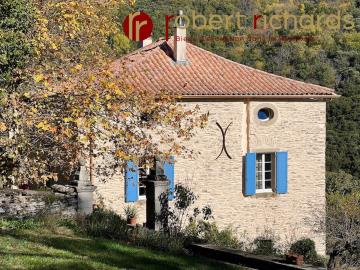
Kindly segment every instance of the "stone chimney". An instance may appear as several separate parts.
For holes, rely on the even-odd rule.
[[[140,47],[145,47],[151,44],[152,42],[152,34],[151,36],[140,42]]]
[[[183,16],[183,11],[181,10],[180,9],[177,23],[175,24],[174,39],[174,56],[177,64],[178,63],[185,63],[187,62],[186,55],[186,27],[185,22]]]

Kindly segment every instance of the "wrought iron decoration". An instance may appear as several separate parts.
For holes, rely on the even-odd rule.
[[[216,160],[221,156],[224,151],[225,153],[229,159],[233,159],[232,158],[229,154],[226,148],[226,134],[228,130],[228,129],[232,124],[232,122],[226,127],[225,132],[219,123],[217,121],[216,124],[219,128],[222,134],[223,138],[223,142],[222,149],[220,153],[215,160]]]

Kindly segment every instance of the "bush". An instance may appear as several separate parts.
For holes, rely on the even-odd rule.
[[[317,255],[315,248],[315,244],[314,241],[308,238],[304,239],[302,239],[297,241],[291,245],[290,250],[290,252],[292,252],[299,255],[303,255],[304,257],[305,262],[311,263],[312,262],[316,261],[318,256]]]
[[[209,224],[208,229],[205,233],[204,238],[206,242],[217,245],[225,247],[238,248],[242,247],[241,246],[232,229],[231,228],[227,228],[222,230],[218,229],[218,228],[215,223],[211,223],[213,224]]]
[[[79,219],[80,221],[82,217],[81,216],[77,216],[74,218],[69,218],[61,219],[58,221],[58,225],[69,229],[75,232],[79,232],[79,233],[83,232],[81,226],[79,226]]]
[[[161,213],[157,218],[163,225],[165,229],[164,230],[172,236],[184,235],[185,232],[188,225],[199,220],[206,221],[213,218],[211,208],[207,205],[202,208],[201,209],[197,207],[193,208],[194,205],[198,197],[194,192],[192,192],[190,187],[184,186],[179,184],[175,186],[174,195],[174,200],[172,206],[168,206],[168,194],[166,193],[161,194],[160,200],[162,205]]]
[[[182,253],[184,245],[185,239],[181,236],[171,236],[163,232],[151,230],[143,227],[137,227],[129,233],[129,241],[138,246],[140,246],[158,250],[163,251],[174,253]]]
[[[96,237],[101,237],[111,239],[124,240],[128,240],[128,230],[127,221],[120,216],[113,212],[108,210],[96,209],[94,212],[83,220],[78,220],[81,226],[83,227],[85,232],[90,235]]]
[[[357,269],[360,269],[360,190],[354,190],[350,193],[345,195],[338,192],[327,194],[326,224],[327,238],[327,250],[330,257],[328,267],[330,270],[340,266]]]
[[[8,231],[27,230],[34,230],[40,228],[46,228],[46,229],[54,232],[60,227],[66,227],[70,229],[74,230],[78,227],[76,222],[71,218],[65,218],[59,215],[51,214],[47,213],[43,213],[31,218],[27,218],[22,220],[4,219],[0,220],[0,230]]]
[[[194,206],[198,196],[192,191],[190,187],[179,184],[175,186],[174,195],[174,200],[171,206],[167,207],[168,203],[167,199],[169,194],[161,194],[161,201],[163,204],[162,211],[158,219],[164,224],[165,232],[175,239],[179,239],[180,242],[183,241],[185,246],[193,242],[197,242],[208,243],[226,247],[238,248],[241,246],[233,231],[229,228],[222,230],[218,229],[215,223],[210,223],[209,219],[213,219],[211,206],[207,205],[201,208]]]
[[[219,229],[216,224],[204,221],[197,222],[191,222],[188,226],[185,231],[185,235],[188,242],[196,242],[212,244],[219,246],[225,247],[236,248],[242,248],[242,244],[238,240],[234,233],[234,232],[231,228],[227,228],[222,230]]]
[[[48,212],[46,212],[39,214],[36,218],[36,219],[43,227],[52,232],[56,232],[59,227],[61,222],[64,219],[58,214],[52,214]]]
[[[136,207],[128,205],[127,205],[124,209],[125,214],[128,220],[134,218],[138,217],[137,216],[137,211]]]
[[[123,241],[129,242],[135,245],[163,251],[167,251],[177,253],[181,252],[184,244],[184,238],[180,236],[174,237],[162,232],[150,230],[146,228],[140,227],[132,228],[128,226],[126,220],[112,211],[100,209],[96,209],[93,213],[84,219],[78,219],[79,226],[82,227],[84,232],[91,236]]]
[[[313,265],[313,266],[320,267],[325,267],[327,265],[328,259],[325,257],[318,255],[313,260],[308,262],[309,263]]]
[[[5,231],[14,230],[18,230],[33,229],[38,228],[42,225],[41,224],[38,220],[31,218],[32,219],[16,220],[6,220],[4,219],[0,220],[0,232],[1,230]]]
[[[277,251],[274,247],[274,242],[272,239],[268,239],[260,237],[256,239],[255,239],[254,243],[256,247],[255,248],[254,252],[255,254],[264,255],[273,255],[277,253]]]

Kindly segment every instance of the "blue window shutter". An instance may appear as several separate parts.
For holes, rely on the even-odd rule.
[[[168,161],[165,161],[164,166],[164,173],[167,178],[169,181],[169,192],[170,190],[169,198],[167,199],[172,200],[174,199],[174,190],[175,186],[174,179],[174,157],[172,156],[171,155],[169,163]]]
[[[138,195],[139,183],[139,173],[138,166],[132,161],[127,161],[127,164],[125,174],[125,202],[136,202],[138,199],[139,193]]]
[[[277,152],[276,155],[276,193],[283,194],[288,192],[288,152]]]
[[[256,193],[256,178],[255,173],[256,175],[255,167],[256,169],[256,153],[247,153],[246,156],[245,165],[246,163],[245,172],[245,187],[244,192],[245,196],[249,196],[257,194]]]

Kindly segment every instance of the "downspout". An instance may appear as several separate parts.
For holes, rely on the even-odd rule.
[[[247,153],[250,152],[250,101],[247,99],[245,103],[246,105],[246,147]]]

